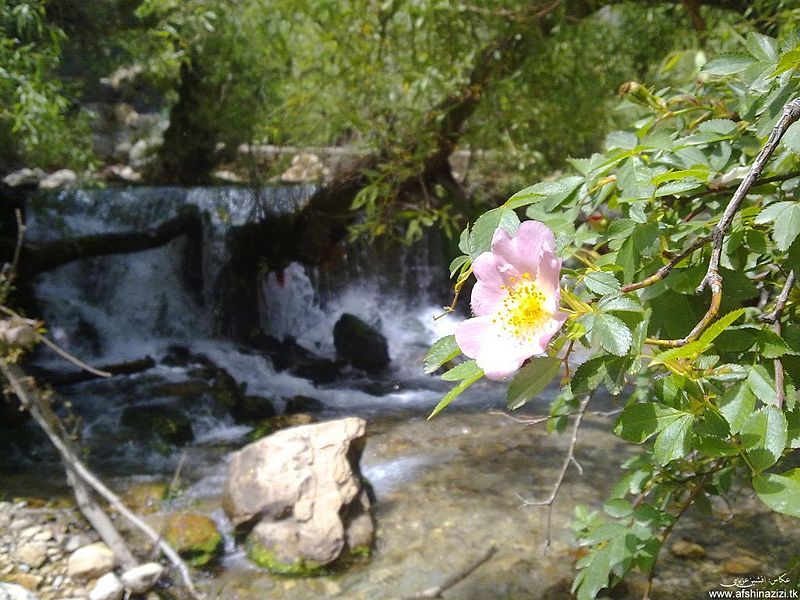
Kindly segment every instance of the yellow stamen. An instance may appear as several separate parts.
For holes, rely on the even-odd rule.
[[[531,341],[545,323],[552,315],[545,307],[546,296],[535,282],[531,281],[530,273],[524,273],[516,286],[501,286],[501,289],[507,290],[507,294],[503,301],[503,305],[497,316],[503,324],[503,329],[511,333],[516,337]],[[514,284],[517,279],[512,277],[508,280]]]

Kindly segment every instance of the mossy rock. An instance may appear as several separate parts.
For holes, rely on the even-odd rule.
[[[307,414],[299,413],[288,415],[280,415],[259,422],[247,435],[247,440],[252,442],[272,434],[280,430],[298,426],[311,424],[316,422],[316,418]]]
[[[250,536],[247,541],[246,546],[246,552],[249,559],[255,564],[271,573],[279,575],[294,577],[308,577],[328,575],[332,572],[327,566],[319,564],[313,561],[309,561],[301,559],[288,563],[279,559],[276,553],[256,541]]]
[[[168,499],[169,493],[169,485],[163,482],[145,482],[133,484],[124,494],[122,500],[125,505],[136,512],[144,514],[156,512],[160,509],[163,502]]]
[[[207,564],[219,555],[223,548],[223,540],[213,520],[204,515],[189,513],[179,513],[169,517],[164,530],[164,539],[171,546],[194,567],[201,567]]]
[[[304,413],[315,413],[324,410],[325,406],[323,402],[315,398],[301,395],[297,395],[287,400],[284,413],[290,415]]]

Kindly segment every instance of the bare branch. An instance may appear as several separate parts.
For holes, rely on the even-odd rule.
[[[546,500],[539,501],[533,500],[527,500],[518,495],[523,506],[548,506],[545,549],[549,547],[551,543],[552,519],[552,513],[553,505],[562,486],[568,469],[570,464],[574,464],[580,473],[582,470],[574,455],[581,423],[586,412],[587,407],[592,397],[590,393],[583,399],[577,411],[567,452],[558,476],[549,496]]]
[[[47,435],[60,454],[71,477],[75,477],[90,487],[103,498],[134,527],[140,531],[159,548],[181,575],[184,585],[193,599],[201,600],[205,597],[194,587],[188,567],[176,552],[146,523],[137,515],[127,508],[118,497],[98,478],[86,467],[76,454],[57,432],[52,423],[57,422],[57,418],[45,403],[40,399],[37,391],[20,368],[13,364],[0,360],[0,369],[23,405],[27,408]]]
[[[440,584],[411,596],[404,597],[402,600],[419,600],[436,599],[441,598],[443,593],[456,585],[471,575],[476,570],[485,563],[491,559],[497,550],[496,546],[492,545],[477,559],[471,563],[465,568],[450,576],[446,580]]]
[[[776,300],[776,304],[773,311],[764,320],[772,323],[773,330],[777,335],[781,335],[781,326],[780,319],[795,281],[795,272],[793,269],[788,275],[783,287]],[[781,409],[785,401],[784,368],[780,358],[774,358],[774,364],[776,391],[776,406]]]

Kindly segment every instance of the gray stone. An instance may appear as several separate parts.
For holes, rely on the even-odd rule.
[[[312,564],[322,566],[337,560],[347,551],[356,547],[371,545],[374,530],[369,503],[358,464],[366,440],[365,421],[353,417],[322,423],[302,426],[280,431],[245,447],[232,455],[222,504],[232,523],[240,529],[257,521],[248,539],[251,549],[258,546],[259,552],[251,553],[251,558],[265,550],[284,565]]]
[[[120,600],[124,594],[124,587],[120,581],[114,573],[107,573],[98,579],[89,594],[89,600]]]
[[[11,187],[15,187],[27,185],[32,185],[36,184],[45,177],[45,172],[38,168],[33,169],[29,168],[24,168],[8,174],[3,178],[3,182]]]
[[[41,542],[30,542],[24,544],[17,548],[16,555],[17,561],[26,564],[35,569],[43,565],[47,559],[47,545]]]
[[[0,600],[38,600],[38,596],[20,585],[0,582]]]
[[[68,575],[72,578],[97,578],[112,570],[115,564],[115,559],[113,554],[106,544],[99,542],[77,549],[70,557],[68,561]]]
[[[77,176],[75,172],[69,169],[61,169],[48,175],[38,183],[41,189],[54,189],[64,187],[74,183],[77,181]]]
[[[336,323],[333,332],[334,342],[337,356],[357,368],[372,373],[378,373],[386,369],[390,362],[387,340],[380,332],[356,316],[345,312]]]
[[[124,587],[133,593],[140,594],[147,592],[154,586],[164,573],[164,567],[157,563],[145,563],[124,572],[121,577],[121,581]]]

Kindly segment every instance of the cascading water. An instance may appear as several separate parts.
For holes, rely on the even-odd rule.
[[[51,337],[70,351],[97,364],[112,364],[151,356],[158,362],[177,344],[230,374],[251,395],[271,399],[279,410],[285,400],[299,395],[318,399],[328,414],[368,414],[417,407],[423,414],[438,401],[444,389],[437,380],[421,374],[421,359],[430,342],[454,329],[454,317],[432,318],[441,311],[444,268],[432,243],[382,252],[349,250],[334,267],[308,268],[294,262],[281,272],[264,274],[260,286],[262,330],[278,340],[291,336],[300,345],[321,358],[334,359],[333,326],[343,313],[352,313],[384,333],[392,362],[388,372],[374,377],[346,367],[335,380],[316,386],[307,378],[276,370],[266,355],[215,335],[222,273],[228,261],[226,233],[249,220],[284,214],[302,205],[313,189],[309,187],[275,187],[260,190],[259,195],[243,188],[151,188],[68,192],[40,198],[30,209],[27,238],[34,243],[75,236],[153,228],[176,215],[187,203],[199,207],[203,217],[201,290],[187,284],[187,240],[180,237],[159,248],[133,253],[83,259],[38,276],[34,290]],[[192,377],[197,364],[179,365],[162,363],[142,374],[69,386],[61,391],[85,423],[85,441],[119,439],[119,451],[101,453],[108,460],[146,461],[154,468],[168,469],[175,458],[114,433],[129,406],[157,406],[165,401],[149,391],[160,382],[180,382]],[[182,401],[181,410],[190,411],[194,442],[200,444],[241,437],[248,429],[234,423],[226,411],[207,398],[194,402]],[[40,367],[64,370],[64,364],[56,357],[42,353],[37,360]]]

